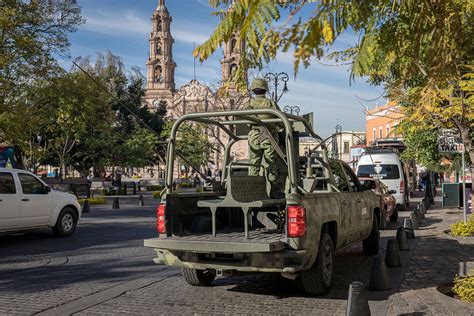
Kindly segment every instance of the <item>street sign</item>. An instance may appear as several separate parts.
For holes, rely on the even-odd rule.
[[[461,153],[464,151],[464,147],[462,143],[462,140],[457,129],[441,129],[438,138],[438,151],[441,153]]]

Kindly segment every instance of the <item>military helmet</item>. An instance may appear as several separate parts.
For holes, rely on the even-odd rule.
[[[250,87],[251,91],[255,92],[260,90],[268,91],[268,85],[266,80],[262,78],[257,78],[253,80]]]

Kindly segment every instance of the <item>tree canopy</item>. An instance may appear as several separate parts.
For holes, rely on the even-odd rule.
[[[194,54],[202,60],[206,59],[235,34],[248,44],[233,78],[241,90],[245,85],[245,69],[253,67],[261,67],[282,52],[293,52],[295,75],[302,64],[306,68],[317,59],[328,58],[351,65],[351,80],[361,76],[373,85],[384,85],[387,97],[402,104],[406,120],[414,121],[425,120],[429,125],[458,128],[467,150],[474,162],[474,149],[472,133],[474,103],[472,95],[474,50],[474,2],[469,0],[360,0],[284,1],[262,0],[249,1],[211,0],[210,4],[217,9],[215,13],[222,19],[207,41],[195,50]],[[333,44],[343,34],[353,35],[354,45],[342,51],[333,50]]]

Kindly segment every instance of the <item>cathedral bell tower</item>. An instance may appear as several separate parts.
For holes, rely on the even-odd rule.
[[[239,39],[238,34],[234,34],[229,41],[224,44],[224,56],[221,61],[222,69],[222,86],[229,81],[233,73],[237,68],[241,58],[241,55],[245,48],[245,42]],[[231,84],[231,89],[233,86]]]
[[[172,57],[172,46],[174,42],[170,32],[170,26],[172,19],[165,5],[165,0],[159,0],[159,3],[152,17],[152,31],[150,35],[149,44],[150,45],[149,56],[147,63],[147,87],[145,97],[147,104],[153,108],[157,108],[161,100],[167,101],[171,100],[175,90],[174,76],[176,65]]]

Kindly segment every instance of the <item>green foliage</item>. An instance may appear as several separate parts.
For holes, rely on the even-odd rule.
[[[84,176],[88,174],[90,167],[100,170],[106,166],[141,167],[154,164],[163,154],[163,149],[157,148],[165,112],[165,103],[155,113],[142,103],[144,95],[144,78],[134,69],[128,74],[120,58],[107,51],[106,55],[98,54],[95,64],[91,64],[88,58],[77,59],[79,66],[86,70],[88,74],[75,67],[69,72],[59,70],[51,73],[49,80],[32,78],[21,96],[22,101],[11,107],[0,105],[0,141],[15,145],[15,150],[21,157],[25,167],[33,170],[42,163],[60,167],[61,174],[65,175],[65,165],[72,166]],[[105,87],[116,97],[112,97],[97,85],[96,81]]]
[[[49,150],[55,153],[59,159],[62,175],[65,175],[64,168],[72,150],[78,144],[94,135],[93,131],[106,129],[110,121],[106,119],[111,110],[106,103],[107,97],[103,91],[97,89],[96,85],[82,72],[71,72],[57,78],[52,81],[52,85],[48,88],[49,97],[45,107],[49,109],[49,121],[46,122],[44,129],[49,140]]]
[[[0,7],[0,137],[0,142],[14,145],[20,159],[25,152],[29,156],[28,160],[19,159],[19,164],[35,170],[39,161],[47,151],[45,141],[38,138],[43,132],[41,128],[43,108],[36,106],[43,101],[39,97],[50,79],[63,72],[54,57],[56,55],[63,56],[67,55],[69,44],[67,33],[75,31],[78,26],[84,22],[80,14],[80,8],[74,1],[33,1],[3,0]]]
[[[461,299],[461,300],[469,302],[474,302],[474,275],[470,275],[466,277],[456,277],[454,281],[454,285],[453,290]]]
[[[415,124],[424,123],[432,128],[458,128],[467,151],[474,162],[473,124],[474,120],[474,72],[473,68],[474,58],[474,2],[470,0],[425,1],[367,0],[281,1],[264,0],[244,1],[213,0],[209,3],[216,9],[221,21],[207,41],[196,49],[194,54],[202,60],[206,59],[221,45],[226,42],[235,34],[248,45],[233,78],[239,89],[245,88],[245,70],[251,67],[261,68],[263,64],[276,57],[280,52],[293,52],[295,75],[301,64],[307,68],[314,60],[328,57],[351,65],[351,78],[362,77],[375,85],[383,85],[386,89],[386,97],[404,104],[405,119]],[[333,51],[329,48],[346,31],[356,32],[358,40],[344,51]],[[406,129],[405,138],[412,131]]]
[[[107,204],[107,200],[106,199],[101,197],[98,197],[96,198],[78,199],[78,202],[82,205],[84,204],[85,200],[88,200],[90,205],[103,205]]]
[[[153,163],[156,148],[159,140],[157,135],[144,128],[140,128],[136,127],[132,132],[128,139],[126,139],[123,145],[123,151],[127,154],[124,158],[123,166],[138,167],[143,167],[154,164]]]
[[[181,182],[179,183],[178,183],[177,187],[180,188],[193,188],[193,184],[188,182]]]
[[[149,185],[151,186],[147,186],[146,189],[148,191],[162,191],[164,188],[164,186],[158,185]]]
[[[203,165],[207,165],[210,155],[214,148],[208,140],[205,128],[200,124],[196,123],[190,124],[186,122],[180,125],[177,136],[176,151],[185,165],[189,164],[196,168]],[[163,138],[169,138],[174,122],[171,120],[166,122],[163,128],[162,135]]]
[[[454,236],[465,237],[470,237],[474,236],[474,216],[472,215],[471,215],[466,223],[463,222],[465,221],[460,221],[455,223],[450,226],[451,230],[451,234]]]
[[[414,159],[417,163],[427,167],[431,170],[437,171],[441,157],[438,151],[438,130],[435,128],[431,128],[423,124],[412,124],[407,121],[403,121],[398,127],[399,131],[403,131],[404,136],[404,142],[406,146],[406,150],[402,154],[402,159]]]
[[[164,190],[159,190],[161,191],[156,191],[152,193],[153,198],[156,199],[161,199],[162,196],[164,192]]]

